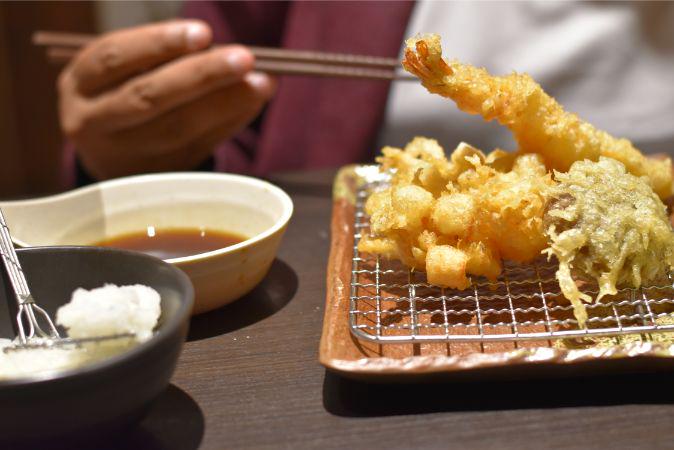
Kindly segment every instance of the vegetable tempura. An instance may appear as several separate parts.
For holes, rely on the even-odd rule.
[[[616,285],[626,285],[638,288],[645,281],[658,280],[674,267],[674,236],[665,207],[643,178],[638,178],[626,172],[623,164],[612,159],[601,157],[599,162],[581,161],[574,163],[568,173],[554,172],[558,184],[550,190],[551,203],[545,217],[547,234],[551,242],[547,254],[556,256],[559,262],[557,277],[562,293],[574,305],[574,313],[582,326],[587,316],[582,300],[589,302],[593,300],[589,295],[580,292],[572,275],[576,272],[596,279],[599,285],[597,300],[617,292]]]
[[[463,289],[470,285],[466,274],[481,275],[493,280],[501,273],[501,259],[526,262],[538,257],[547,244],[543,231],[543,216],[547,190],[553,182],[539,155],[520,155],[513,159],[512,155],[498,150],[488,155],[466,144],[462,144],[452,153],[451,160],[447,160],[442,149],[435,140],[417,137],[404,150],[388,147],[383,149],[383,157],[378,159],[385,169],[395,169],[390,188],[371,194],[364,208],[369,215],[373,237],[364,237],[358,246],[361,251],[379,254],[401,260],[408,266],[425,270],[430,283],[440,286]]]

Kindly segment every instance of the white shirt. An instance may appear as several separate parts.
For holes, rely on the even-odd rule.
[[[581,118],[617,137],[626,137],[644,152],[667,152],[674,156],[674,3],[547,2],[444,2],[420,1],[415,8],[406,31],[406,37],[429,32],[441,34],[444,57],[486,68],[491,74],[504,75],[514,71],[528,73],[569,111],[577,113]],[[429,93],[417,82],[394,82],[391,90],[379,145],[402,146],[416,135],[437,138],[449,153],[462,140],[487,152],[496,147],[514,151],[516,146],[508,130],[494,122],[486,123],[481,117],[461,113],[452,101]]]

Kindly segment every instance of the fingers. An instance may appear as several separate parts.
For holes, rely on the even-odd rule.
[[[146,153],[156,155],[168,154],[175,149],[183,148],[213,130],[219,130],[220,138],[230,137],[251,121],[273,94],[275,87],[273,80],[267,75],[259,73],[250,73],[239,83],[215,91],[197,100],[169,112],[154,120],[135,128],[114,133],[115,139],[122,143],[143,142],[147,146]],[[155,137],[161,137],[160,141]]]
[[[253,67],[255,57],[243,46],[228,46],[182,58],[167,64],[146,74],[135,77],[117,89],[109,91],[90,101],[86,115],[90,126],[107,130],[113,130],[133,127],[149,121],[178,106],[187,103],[212,91],[240,82]]]
[[[89,173],[99,179],[103,179],[136,173],[185,169],[195,167],[212,153],[214,145],[221,140],[230,138],[254,119],[274,92],[276,82],[265,74],[248,73],[241,82],[217,90],[162,115],[140,126],[107,134],[83,135],[77,147],[81,161]]]
[[[175,21],[114,32],[94,41],[62,72],[58,81],[60,118],[63,131],[75,144],[82,163],[93,176],[102,179],[147,171],[178,170],[193,167],[209,155],[218,140],[229,138],[253,119],[274,92],[274,82],[266,75],[253,73],[254,57],[246,47],[230,46],[204,51],[211,43],[211,30],[199,21]]]
[[[133,75],[185,54],[206,48],[211,43],[212,35],[210,28],[202,22],[191,20],[189,21],[174,21],[148,25],[109,33],[86,47],[66,70],[76,88],[83,94],[92,94]]]

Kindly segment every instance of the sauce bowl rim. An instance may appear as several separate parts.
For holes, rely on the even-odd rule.
[[[185,172],[166,172],[153,174],[143,174],[124,177],[99,182],[54,195],[32,199],[6,202],[10,204],[18,205],[22,203],[29,204],[49,203],[87,194],[92,191],[107,189],[144,182],[179,180],[192,180],[196,179],[209,180],[226,180],[238,182],[242,184],[268,190],[281,202],[282,210],[280,217],[276,219],[273,225],[239,243],[209,251],[181,257],[162,259],[170,264],[191,263],[234,252],[253,245],[270,237],[287,225],[293,213],[294,207],[292,200],[286,192],[268,181],[244,175],[223,173]],[[27,248],[35,247],[35,245],[13,237],[13,242],[20,247]],[[96,247],[87,244],[56,244],[52,246],[73,246]]]

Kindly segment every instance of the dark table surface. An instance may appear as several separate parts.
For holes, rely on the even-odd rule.
[[[674,448],[674,372],[647,375],[534,381],[530,380],[397,385],[373,385],[346,380],[327,372],[317,361],[325,297],[325,268],[328,255],[332,173],[324,171],[272,178],[294,198],[295,213],[270,274],[254,292],[234,304],[193,319],[190,335],[171,385],[137,429],[121,437],[113,448],[165,449],[280,448],[522,448]]]

